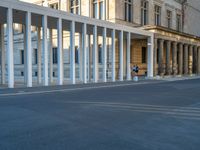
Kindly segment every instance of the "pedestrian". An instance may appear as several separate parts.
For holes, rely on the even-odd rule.
[[[137,64],[135,67],[135,72],[138,76],[139,70],[139,68]]]

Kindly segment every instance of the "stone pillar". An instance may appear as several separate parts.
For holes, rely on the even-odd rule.
[[[74,44],[75,40],[75,22],[73,21],[71,22],[70,33],[70,78],[72,82],[72,84],[75,84],[75,70],[76,72],[75,63],[75,42]]]
[[[53,34],[52,36],[52,29],[49,29],[49,57],[50,55],[49,59],[50,57],[49,64],[50,65],[49,68],[50,68],[49,73],[50,83],[53,83],[53,56],[52,43],[53,43],[52,38]]]
[[[38,51],[37,59],[37,63],[38,67],[37,66],[37,71],[38,79],[37,77],[38,81],[38,84],[41,84],[42,82],[42,68],[41,63],[42,65],[42,61],[41,57],[42,59],[41,54],[41,44],[42,46],[41,41],[41,27],[36,28],[38,29],[37,32],[37,38],[38,42],[37,45],[38,43],[37,47]]]
[[[82,43],[83,57],[83,81],[86,85],[87,81],[87,56],[86,41],[87,27],[88,26],[84,23],[82,27]]]
[[[13,50],[13,12],[12,8],[8,8],[7,13],[7,62],[8,78],[8,87],[10,88],[14,88],[14,67],[13,52],[14,48]]]
[[[163,50],[164,44],[164,40],[160,39],[159,42],[159,60],[158,58],[159,64],[159,70],[158,68],[159,72],[159,75],[162,76],[164,75],[163,60],[163,54],[164,48]]]
[[[130,46],[131,38],[131,34],[129,31],[127,34],[127,63],[126,61],[127,65],[127,80],[131,80],[131,73],[130,60],[130,50],[131,44]]]
[[[154,53],[153,55],[154,49],[154,37],[152,36],[150,37],[148,37],[148,58],[147,56],[148,60],[147,71],[147,76],[150,78],[154,77],[153,76],[153,57]]]
[[[188,46],[186,43],[184,46],[184,74],[187,75],[188,73]]]
[[[115,68],[116,64],[115,65],[116,60],[114,59],[116,59],[115,54],[115,31],[113,28],[111,32],[112,40],[112,81],[115,82],[116,78],[116,72]]]
[[[44,86],[48,86],[49,82],[48,84],[48,52],[47,43],[48,45],[47,40],[47,16],[45,15],[43,16],[42,17],[42,23],[43,35],[42,33],[43,37],[43,42],[42,40],[43,46],[43,82]]]
[[[106,41],[107,36],[107,32],[105,26],[103,29],[103,48],[102,46],[103,50],[103,82],[107,82],[107,39]]]
[[[189,75],[192,75],[193,73],[193,47],[191,44],[189,47],[189,62],[188,60],[189,66],[188,64],[189,71]]]
[[[173,42],[172,53],[172,67],[173,75],[177,75],[177,42]]]
[[[26,40],[25,38],[26,42],[26,61],[27,59],[26,64],[27,62],[26,66],[26,70],[27,80],[26,84],[27,82],[27,87],[32,87],[32,53],[31,38],[31,14],[32,13],[28,12],[26,14]]]
[[[197,67],[198,61],[197,57],[198,59],[197,55],[198,57],[197,46],[195,44],[194,48],[194,52],[193,57],[194,55],[193,59],[194,57],[193,64],[194,69],[193,69],[195,74],[197,74]]]
[[[98,81],[98,67],[97,63],[98,65],[97,50],[97,27],[96,24],[93,28],[93,53],[92,51],[93,55],[92,58],[93,56],[93,82],[97,83]]]
[[[27,32],[26,34],[27,30],[26,32],[26,26],[24,23],[23,28],[23,32],[24,46],[24,62],[23,67],[24,65],[24,84],[27,84],[27,56],[26,58],[27,54],[27,43],[26,36]]]
[[[83,62],[83,51],[82,44],[83,46],[82,41],[83,43],[82,35],[83,34],[79,33],[79,51],[78,55],[79,55],[78,59],[79,71],[79,78],[81,82],[83,79],[82,73],[83,75],[82,71],[83,73],[83,64],[85,64],[81,62]]]
[[[170,54],[171,46],[171,42],[170,41],[166,41],[166,75],[171,75],[171,71],[170,62]]]
[[[154,63],[154,70],[153,68],[154,72],[154,76],[158,75],[157,74],[157,54],[158,44],[158,40],[156,39],[154,39],[154,61],[153,59]]]
[[[119,60],[120,64],[118,65],[120,66],[119,69],[119,80],[122,81],[123,81],[123,31],[120,31],[119,42],[119,58],[120,56]]]
[[[63,35],[62,31],[63,33],[62,26],[62,20],[60,17],[57,22],[57,33],[58,37],[57,35],[58,41],[57,40],[58,44],[58,51],[57,49],[58,53],[58,85],[63,85],[63,42],[62,44],[63,39]]]
[[[200,47],[198,47],[198,54],[197,58],[198,56],[197,61],[198,59],[197,67],[197,71],[200,76]]]
[[[5,37],[4,30],[4,26],[2,23],[0,26],[0,39],[1,37],[0,42],[1,56],[1,83],[4,84],[5,84],[5,70],[6,72],[5,65],[5,46],[4,35]]]
[[[179,59],[177,60],[179,60],[178,65],[178,71],[179,75],[182,75],[183,73],[183,44],[181,43],[179,43],[179,56],[178,54]]]
[[[92,53],[93,48],[91,48],[91,36],[89,33],[88,38],[88,79],[91,83],[92,77],[92,72],[93,74],[92,69],[92,64],[93,58],[92,60],[93,56],[92,58],[93,51]]]

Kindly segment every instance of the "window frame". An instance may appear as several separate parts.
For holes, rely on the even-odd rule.
[[[167,9],[166,12],[166,18],[167,26],[168,28],[172,28],[172,11]]]
[[[80,5],[81,1],[79,0],[70,0],[69,4],[70,2],[70,13],[76,14],[80,15]],[[74,10],[75,10],[75,11],[74,12]]]
[[[161,26],[161,13],[162,7],[158,5],[154,5],[154,21],[156,22],[154,22],[156,26]]]
[[[141,25],[147,25],[149,21],[149,2],[146,0],[142,0],[141,3]],[[145,15],[145,11],[146,13],[146,18]]]
[[[181,23],[182,19],[181,17],[182,15],[178,13],[176,15],[176,30],[180,32],[181,31],[182,31],[181,27],[182,29],[182,21]],[[179,18],[179,19],[178,20],[178,18]]]
[[[132,2],[134,1],[130,0],[124,0],[124,17],[125,21],[130,22],[134,21],[133,20],[133,3]]]

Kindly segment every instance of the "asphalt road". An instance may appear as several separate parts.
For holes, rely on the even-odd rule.
[[[139,85],[125,84],[115,87],[110,84],[101,85],[98,87],[91,85],[86,88],[80,87],[76,90],[65,89],[65,87],[57,89],[53,88],[48,88],[49,93],[41,88],[36,88],[32,93],[32,89],[22,91],[14,94],[17,91],[1,91],[0,96],[0,150],[200,150],[200,79],[191,80],[172,82],[143,84]],[[76,88],[74,85],[71,89]]]

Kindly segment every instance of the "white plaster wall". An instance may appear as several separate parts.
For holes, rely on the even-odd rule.
[[[185,22],[184,26],[184,30],[186,33],[193,34],[197,36],[200,36],[200,25],[199,27],[200,23],[200,1],[198,0],[189,0],[185,6],[185,13],[184,22]]]

